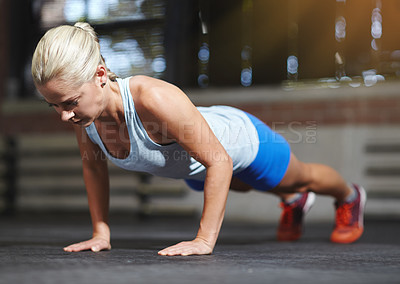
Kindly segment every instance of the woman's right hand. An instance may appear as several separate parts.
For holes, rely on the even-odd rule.
[[[77,252],[87,250],[91,250],[94,252],[98,252],[102,250],[110,250],[111,248],[110,241],[105,238],[99,237],[93,237],[92,239],[78,243],[70,245],[64,248],[64,251],[69,252]]]

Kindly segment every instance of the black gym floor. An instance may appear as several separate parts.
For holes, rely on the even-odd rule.
[[[187,218],[155,218],[139,219],[132,216],[112,215],[110,221],[112,232],[112,251],[98,252],[65,253],[62,247],[76,241],[84,240],[90,236],[91,228],[87,214],[21,214],[16,216],[0,218],[0,283],[14,284],[25,283],[54,283],[58,284],[99,283],[113,284],[118,283],[230,283],[286,283],[400,283],[400,220],[395,218],[366,218],[366,228],[363,238],[356,243],[349,245],[334,244],[329,242],[329,235],[333,224],[323,223],[307,223],[304,235],[300,241],[292,243],[280,243],[275,240],[276,224],[243,224],[227,222],[223,226],[218,243],[212,255],[181,257],[172,257],[158,256],[156,251],[182,240],[192,239],[197,229],[197,219]]]

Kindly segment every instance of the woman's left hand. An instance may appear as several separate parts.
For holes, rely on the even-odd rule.
[[[158,252],[159,255],[172,256],[179,255],[183,256],[194,255],[202,255],[211,254],[213,250],[213,247],[204,240],[199,238],[194,239],[196,240],[191,241],[187,241],[181,242],[173,246],[164,249]]]

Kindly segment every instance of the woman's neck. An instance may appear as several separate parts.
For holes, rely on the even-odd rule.
[[[105,90],[105,97],[106,101],[104,110],[98,119],[101,122],[108,122],[112,121],[117,123],[124,119],[124,108],[120,91],[118,82],[115,82],[108,80],[107,84],[104,86]]]

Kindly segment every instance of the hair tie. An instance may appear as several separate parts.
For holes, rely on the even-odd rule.
[[[85,31],[82,27],[78,26],[73,26],[75,27],[84,31]]]

